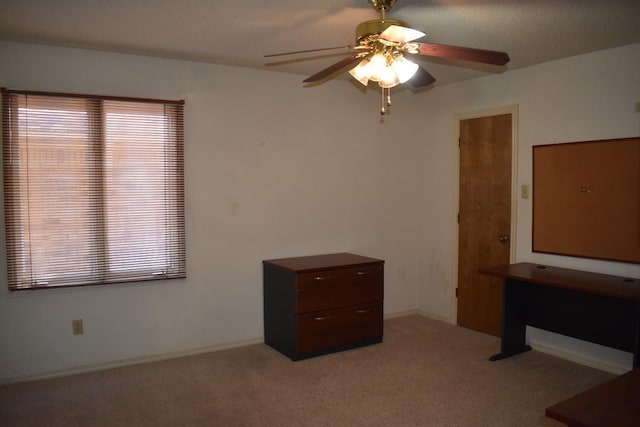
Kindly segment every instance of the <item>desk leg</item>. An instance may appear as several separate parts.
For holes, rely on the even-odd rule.
[[[530,346],[525,344],[527,303],[527,297],[528,283],[510,279],[505,279],[503,285],[503,312],[502,327],[501,352],[490,357],[490,361],[496,361],[531,350]]]
[[[636,306],[636,322],[634,342],[633,357],[633,369],[640,368],[640,302],[638,302]]]

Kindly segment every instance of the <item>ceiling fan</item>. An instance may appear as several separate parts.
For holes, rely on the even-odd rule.
[[[398,0],[367,0],[380,14],[380,19],[366,21],[356,26],[356,43],[352,45],[298,51],[265,55],[269,57],[342,49],[350,53],[350,56],[330,66],[307,78],[303,82],[307,83],[320,81],[349,66],[359,63],[348,72],[357,80],[365,86],[371,81],[377,82],[382,89],[382,101],[381,114],[384,115],[391,104],[390,97],[390,88],[402,83],[408,82],[415,87],[423,87],[434,83],[435,79],[425,68],[407,59],[414,55],[421,55],[470,61],[502,66],[510,61],[507,53],[495,51],[439,44],[414,42],[425,35],[423,32],[410,28],[405,21],[387,19],[386,14]]]

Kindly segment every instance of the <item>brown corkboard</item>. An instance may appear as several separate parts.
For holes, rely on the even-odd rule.
[[[553,254],[636,263],[640,263],[640,138],[630,138],[533,146],[533,251]]]

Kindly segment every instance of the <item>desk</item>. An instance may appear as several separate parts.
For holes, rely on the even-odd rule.
[[[497,361],[532,349],[525,343],[526,325],[633,353],[633,367],[640,367],[640,280],[527,263],[519,263],[481,269],[481,272],[499,276],[504,279],[503,291],[504,295],[501,346],[501,352],[490,358]]]
[[[564,423],[571,427],[621,427],[625,426],[634,427],[640,426],[640,375],[640,369],[636,369],[547,408],[545,412],[548,417]]]

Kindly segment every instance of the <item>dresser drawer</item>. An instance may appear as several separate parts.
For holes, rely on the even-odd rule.
[[[353,268],[347,268],[328,270],[321,270],[314,272],[298,274],[296,280],[296,310],[298,314],[383,300],[384,286],[383,264],[377,265],[366,265]]]
[[[313,313],[301,314],[296,316],[296,350],[298,354],[308,353],[361,342],[383,337],[383,305],[382,300],[374,303],[364,304]]]

